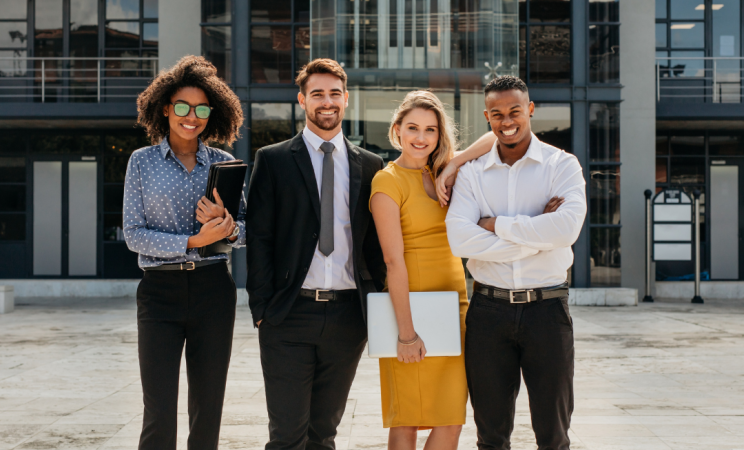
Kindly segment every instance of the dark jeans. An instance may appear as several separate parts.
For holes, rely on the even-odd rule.
[[[572,321],[568,311],[567,297],[526,304],[504,304],[477,293],[472,297],[466,320],[465,358],[469,391],[478,433],[478,449],[483,450],[507,450],[511,448],[510,439],[514,424],[515,403],[520,387],[520,370],[528,392],[532,424],[539,450],[566,450],[570,448],[568,433],[573,406],[574,349]]]
[[[231,352],[236,303],[236,288],[226,264],[215,264],[188,271],[146,271],[137,291],[138,341],[140,369],[145,406],[139,450],[175,450],[179,377],[180,362],[185,342],[188,385],[189,438],[187,447],[191,450],[204,450],[217,449],[226,381]]]
[[[366,327],[358,300],[320,302],[299,297],[282,323],[274,326],[265,321],[259,326],[259,339],[269,421],[270,440],[266,445],[267,450],[335,449],[336,430],[344,412],[348,396],[360,358],[366,343]]]

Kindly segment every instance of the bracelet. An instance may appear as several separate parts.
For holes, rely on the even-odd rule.
[[[402,341],[400,338],[400,336],[398,336],[398,342],[403,345],[412,345],[416,343],[419,339],[419,335],[416,333],[415,332],[416,335],[414,339],[410,341]]]

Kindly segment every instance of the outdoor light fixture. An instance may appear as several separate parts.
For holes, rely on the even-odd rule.
[[[695,24],[693,23],[687,23],[683,24],[673,24],[671,27],[671,29],[691,29],[695,27]]]
[[[720,10],[722,7],[723,9],[724,4],[712,4],[712,9],[715,10]],[[695,10],[704,10],[705,8],[704,4],[698,4],[700,5],[696,6]]]

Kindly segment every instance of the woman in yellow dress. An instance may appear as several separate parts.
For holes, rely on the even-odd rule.
[[[425,344],[413,329],[408,292],[437,291],[455,291],[459,292],[461,329],[464,342],[465,317],[468,306],[464,269],[460,259],[452,255],[448,242],[445,224],[446,202],[439,203],[435,187],[435,179],[453,158],[456,145],[455,127],[438,98],[429,91],[415,91],[408,94],[394,115],[388,136],[393,146],[402,152],[401,156],[376,175],[372,182],[370,206],[378,233],[388,271],[387,285],[392,299],[399,330],[398,357],[379,359],[381,381],[383,426],[390,429],[388,448],[394,450],[415,450],[418,429],[431,429],[425,450],[456,449],[462,426],[465,422],[468,390],[463,356],[426,358]],[[486,146],[475,146],[460,155],[447,172],[451,175],[464,162],[485,154],[490,148]]]

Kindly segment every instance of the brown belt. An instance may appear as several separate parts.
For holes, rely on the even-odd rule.
[[[503,300],[507,303],[514,304],[538,302],[545,300],[567,296],[569,291],[568,284],[564,283],[560,285],[551,287],[519,290],[513,290],[503,289],[479,283],[475,280],[473,291],[492,299],[497,300]]]

